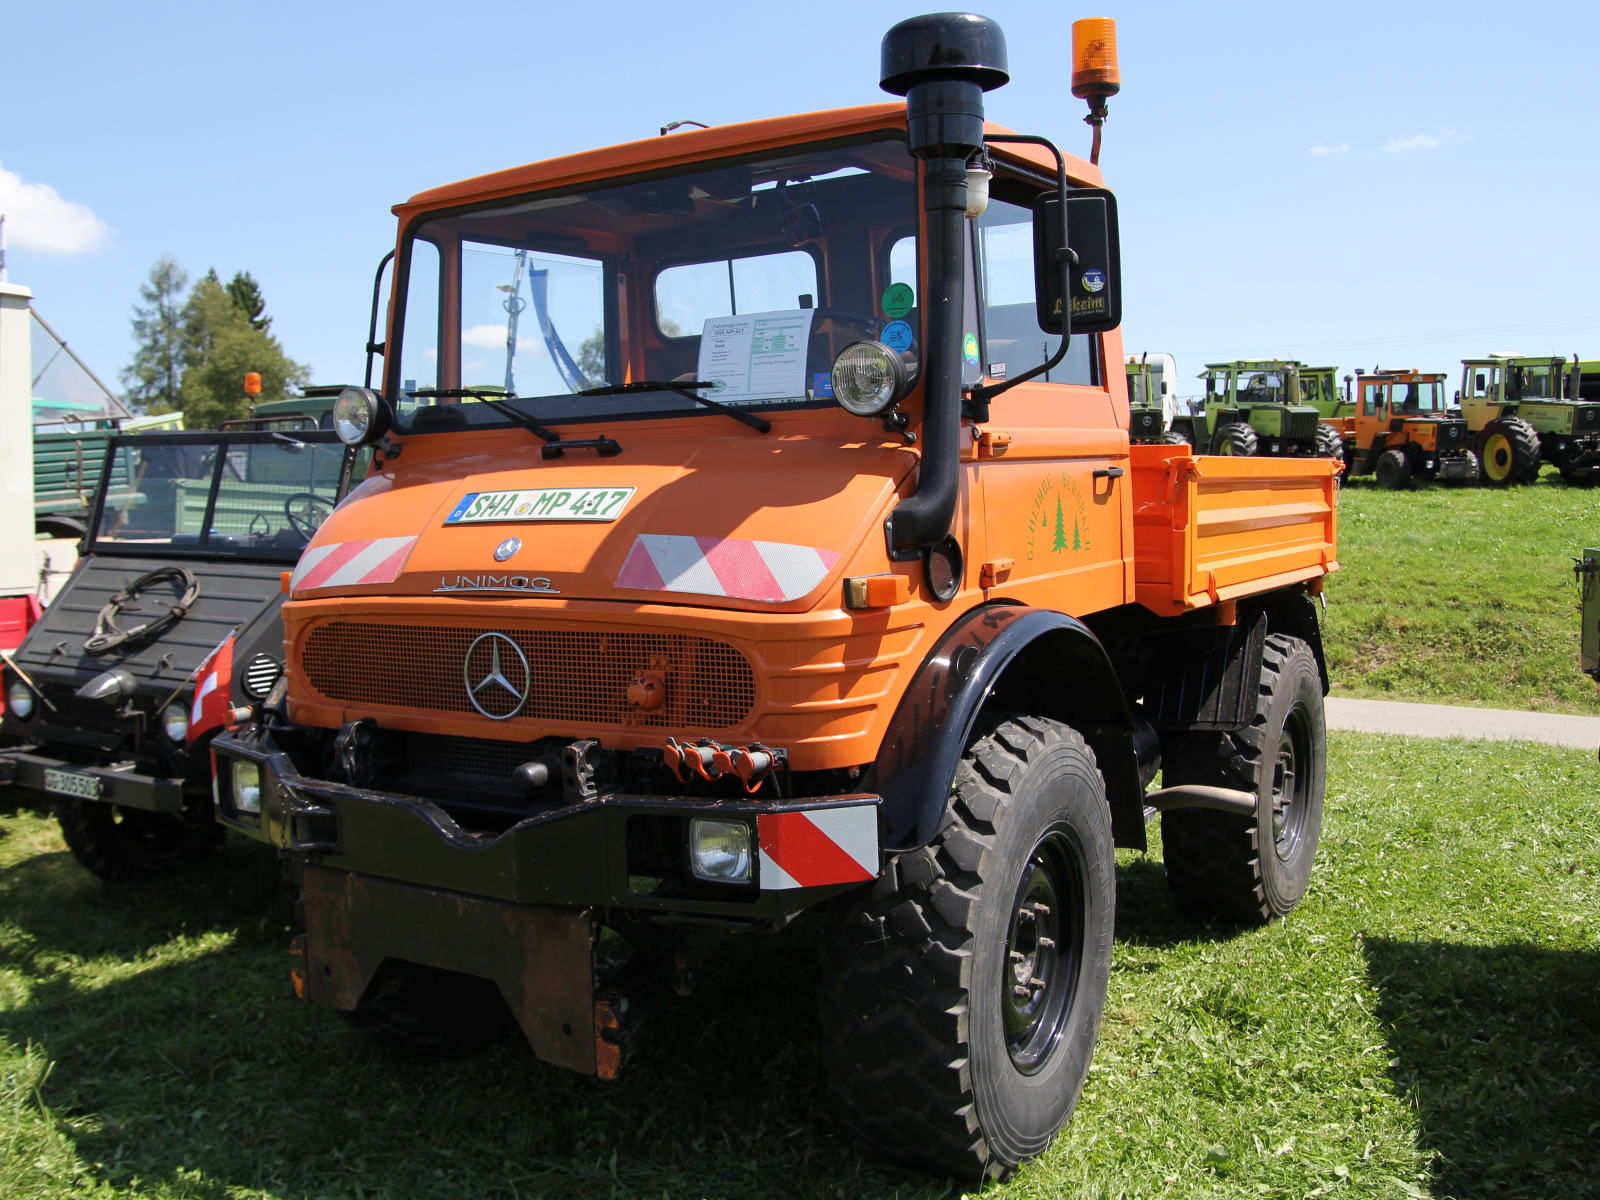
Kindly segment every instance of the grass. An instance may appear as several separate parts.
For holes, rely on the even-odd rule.
[[[961,1187],[863,1161],[839,1131],[825,1097],[812,1004],[817,926],[808,918],[778,936],[708,937],[700,990],[659,1013],[620,1081],[608,1085],[543,1066],[518,1042],[465,1062],[424,1066],[378,1049],[331,1013],[298,1005],[287,986],[287,909],[276,893],[274,862],[256,846],[231,842],[207,865],[143,887],[103,885],[76,866],[47,817],[25,810],[0,815],[0,1197],[506,1197],[922,1198],[962,1196]],[[1091,1078],[1076,1118],[1046,1156],[985,1197],[1567,1197],[1599,1194],[1600,988],[1600,769],[1592,753],[1549,747],[1433,742],[1335,734],[1324,839],[1310,897],[1290,919],[1262,930],[1190,921],[1172,911],[1158,859],[1122,854],[1111,998]]]
[[[1423,484],[1409,492],[1385,492],[1368,479],[1353,480],[1342,488],[1339,530],[1341,570],[1328,581],[1324,636],[1336,695],[1600,715],[1600,696],[1593,682],[1578,671],[1579,599],[1570,560],[1587,546],[1600,545],[1600,490],[1567,487],[1554,470],[1546,470],[1537,484],[1503,490]]]

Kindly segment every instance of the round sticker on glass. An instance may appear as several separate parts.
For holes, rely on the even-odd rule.
[[[882,343],[899,353],[904,353],[910,349],[914,338],[913,332],[909,324],[904,321],[897,320],[885,326],[882,331],[880,337]]]
[[[892,319],[898,319],[908,314],[915,305],[914,292],[911,286],[902,282],[898,282],[890,285],[884,292],[881,299],[882,308],[886,316]]]
[[[965,337],[963,345],[964,356],[968,364],[975,365],[979,362],[978,347],[978,342],[975,334],[969,333]]]
[[[1102,290],[1106,284],[1106,275],[1102,270],[1091,268],[1084,271],[1081,278],[1081,284],[1086,291],[1096,293]]]

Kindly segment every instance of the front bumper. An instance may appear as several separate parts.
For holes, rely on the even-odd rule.
[[[779,802],[602,793],[594,799],[546,808],[495,834],[465,830],[442,808],[428,799],[304,777],[268,733],[249,728],[215,738],[218,820],[322,867],[512,904],[631,909],[671,919],[735,927],[785,917],[878,877],[883,862],[878,796],[864,794],[793,799]],[[628,853],[630,821],[643,818],[687,824],[693,816],[747,822],[752,828],[752,879],[748,885],[714,885],[708,890],[727,897],[640,894],[632,889]],[[261,814],[238,811],[231,790],[233,759],[255,762],[261,771]]]
[[[160,813],[182,813],[183,807],[183,779],[154,777],[112,767],[95,767],[25,751],[0,752],[0,782],[28,787],[51,794],[64,794],[99,800],[127,808]],[[46,772],[59,772],[72,779],[66,782],[57,776],[53,785]],[[60,785],[71,781],[71,791]]]
[[[1461,454],[1452,456],[1440,455],[1437,464],[1436,477],[1441,480],[1476,479],[1478,475],[1478,464],[1475,456],[1468,454]]]

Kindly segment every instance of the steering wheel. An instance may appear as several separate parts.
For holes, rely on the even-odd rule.
[[[813,310],[815,319],[843,321],[877,331],[886,323],[884,320],[872,315],[837,307],[822,306]]]
[[[295,532],[309,542],[334,508],[332,501],[317,493],[294,493],[284,499],[284,510],[288,523]],[[293,506],[297,500],[305,502],[307,511],[298,514]],[[326,513],[317,511],[318,506],[327,509]]]

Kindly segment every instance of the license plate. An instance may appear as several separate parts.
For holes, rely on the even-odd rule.
[[[445,518],[445,524],[517,521],[614,521],[624,512],[636,489],[631,487],[583,488],[579,487],[468,493]]]
[[[99,799],[101,781],[98,777],[64,770],[46,768],[44,773],[46,791],[89,799]]]

